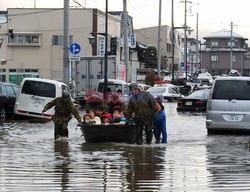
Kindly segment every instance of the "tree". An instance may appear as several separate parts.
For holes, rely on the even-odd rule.
[[[150,68],[157,68],[157,52],[156,47],[152,46],[148,46],[146,50],[145,57],[145,67]]]
[[[154,82],[157,81],[161,80],[160,79],[160,77],[156,75],[157,74],[153,71],[149,71],[146,75],[145,80],[145,82],[147,85],[154,86]]]

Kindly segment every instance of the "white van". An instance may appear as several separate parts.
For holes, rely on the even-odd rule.
[[[42,111],[45,105],[49,102],[53,100],[54,98],[62,96],[62,91],[64,90],[68,90],[67,85],[61,82],[54,80],[45,79],[37,78],[24,78],[21,83],[20,86],[19,92],[16,99],[14,110],[14,114],[17,115],[34,117],[45,118],[51,119],[51,118],[54,113],[54,107],[47,111],[42,115]]]
[[[107,84],[107,92],[110,93],[116,93],[120,94],[120,99],[124,100],[122,101],[127,101],[129,96],[129,84],[122,80],[112,79],[108,79]],[[104,91],[104,79],[101,79],[98,84],[97,91],[99,93],[103,93]]]
[[[250,77],[219,77],[215,79],[215,80],[211,88],[210,94],[208,98],[206,114],[206,126],[208,133],[219,131],[232,131],[236,132],[243,131],[250,131]]]

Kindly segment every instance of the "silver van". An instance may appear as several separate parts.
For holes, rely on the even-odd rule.
[[[206,117],[206,127],[209,134],[216,131],[232,131],[236,132],[245,131],[250,131],[250,77],[232,77],[226,76],[228,77],[220,77],[216,78],[211,88],[207,104]]]

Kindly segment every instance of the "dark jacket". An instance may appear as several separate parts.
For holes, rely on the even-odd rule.
[[[82,120],[75,106],[71,100],[64,100],[63,98],[59,97],[58,97],[46,104],[45,108],[44,106],[44,111],[46,111],[54,106],[55,106],[55,112],[53,116],[52,115],[52,119],[55,123],[58,122],[67,122],[71,120],[73,114],[74,116],[78,121],[80,124],[82,121]]]
[[[155,116],[157,112],[157,106],[156,102],[153,97],[149,92],[145,91],[141,91],[137,94],[134,94],[130,97],[128,105],[128,117],[131,117],[133,112],[135,113],[135,118],[147,118],[150,120],[152,120]]]

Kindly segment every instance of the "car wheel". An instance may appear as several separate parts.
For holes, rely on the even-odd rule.
[[[5,107],[4,106],[0,108],[0,119],[5,119],[7,115],[7,112]]]

